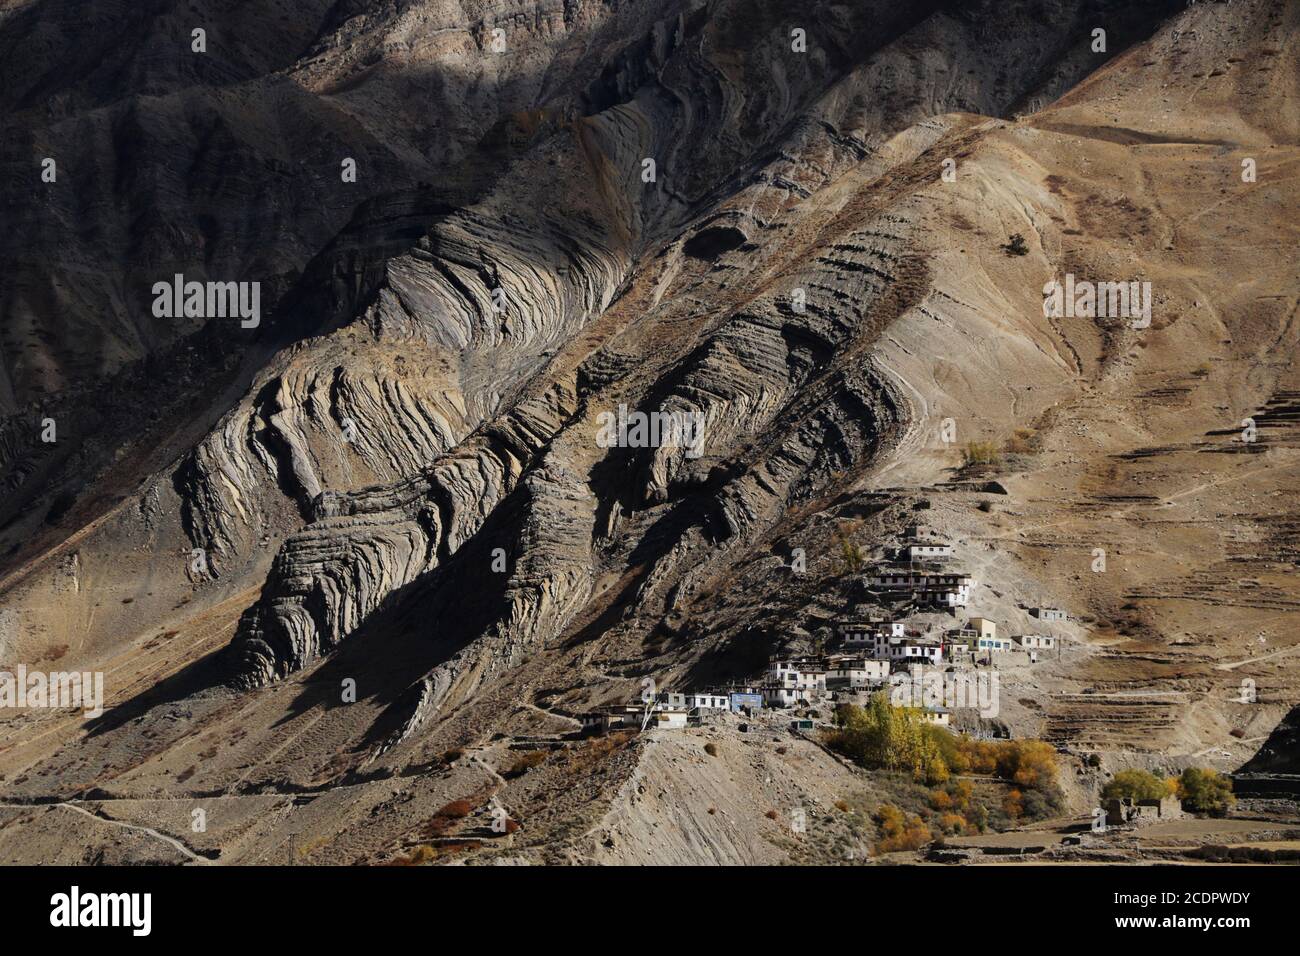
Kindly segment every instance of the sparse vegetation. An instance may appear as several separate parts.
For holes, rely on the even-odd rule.
[[[865,567],[867,563],[867,553],[855,539],[855,535],[860,527],[860,522],[853,521],[843,526],[836,532],[836,540],[838,547],[838,556],[836,562],[836,569],[839,574],[853,574],[860,573]]]
[[[964,467],[998,465],[1001,461],[1001,455],[993,442],[984,442],[970,441],[963,450],[963,463]]]
[[[522,776],[530,770],[543,764],[549,755],[543,750],[533,750],[523,754],[501,775],[509,780]]]
[[[1184,808],[1192,812],[1222,815],[1234,804],[1231,780],[1209,768],[1186,768],[1178,778],[1162,778],[1146,770],[1134,769],[1119,771],[1102,790],[1102,796],[1107,799],[1156,800],[1175,795],[1182,800]]]
[[[1004,442],[1003,451],[1008,454],[1031,454],[1039,451],[1039,440],[1036,432],[1029,428],[1017,428],[1009,438]]]
[[[841,560],[846,571],[850,573],[859,573],[866,564],[865,556],[860,546],[855,542],[844,540],[841,543]]]
[[[995,773],[998,777],[1031,791],[1046,795],[1054,792],[1059,796],[1056,783],[1057,767],[1055,750],[1046,742],[1035,740],[998,742]]]
[[[409,853],[398,855],[386,865],[398,867],[428,865],[440,859],[473,849],[474,845],[470,843],[460,842],[443,844],[437,847],[426,844],[422,844],[412,848]]]
[[[1232,783],[1229,778],[1208,768],[1186,768],[1177,782],[1177,792],[1185,808],[1194,812],[1220,816],[1226,813],[1236,801],[1232,791]]]
[[[472,804],[466,800],[462,799],[448,803],[439,810],[435,816],[450,819],[463,818],[469,816],[473,810]]]
[[[458,821],[470,816],[473,812],[477,803],[468,799],[459,799],[446,804],[420,827],[420,835],[425,838],[432,838],[441,837],[454,827]]]
[[[1023,792],[1016,788],[1012,788],[1004,795],[1002,806],[1003,813],[1013,824],[1018,822],[1025,815],[1024,798]]]
[[[635,744],[636,738],[635,732],[628,730],[621,730],[590,738],[581,745],[567,750],[564,755],[562,772],[566,774],[576,774],[589,773],[594,768],[604,765],[609,758],[617,752]]]
[[[1019,233],[1015,233],[1010,235],[1008,242],[1001,247],[1008,256],[1023,256],[1029,253],[1029,249],[1023,235]]]
[[[401,855],[392,860],[390,866],[415,866],[427,864],[435,858],[436,854],[432,846],[425,844],[414,847],[409,854]]]

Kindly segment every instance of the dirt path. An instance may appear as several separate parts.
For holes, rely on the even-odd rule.
[[[74,804],[65,802],[53,805],[65,808],[81,814],[95,821],[125,829],[141,832],[153,838],[167,843],[194,863],[205,865],[216,862],[200,856],[192,851],[178,840],[149,827],[124,822],[101,816]]]
[[[1249,657],[1237,661],[1214,664],[1214,667],[1219,670],[1230,671],[1247,664],[1257,663],[1281,656],[1287,656],[1300,652],[1300,645],[1279,650],[1265,655]]]

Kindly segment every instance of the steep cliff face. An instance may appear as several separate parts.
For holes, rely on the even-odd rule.
[[[30,0],[0,10],[5,107],[0,143],[0,201],[10,227],[0,239],[0,253],[9,265],[0,276],[0,478],[10,493],[0,505],[0,549],[25,560],[103,512],[100,489],[138,480],[144,468],[119,469],[124,449],[167,460],[195,442],[170,431],[178,415],[205,429],[231,405],[229,389],[253,382],[276,349],[341,322],[352,322],[369,304],[391,258],[407,251],[434,221],[480,198],[518,155],[584,111],[607,62],[676,18],[676,6],[645,9],[641,4],[521,3],[505,12],[488,3],[302,4],[272,17],[228,3],[113,5],[88,13],[75,4]],[[179,273],[190,280],[261,283],[262,323],[253,330],[228,321],[154,315],[151,288]],[[46,417],[58,422],[58,444],[41,440]],[[446,328],[446,342],[466,333]]]
[[[6,653],[60,655],[118,673],[100,755],[82,760],[75,727],[23,726],[2,766],[28,795],[101,786],[133,797],[180,786],[250,799],[321,787],[315,827],[361,833],[335,859],[376,858],[411,825],[391,777],[411,774],[434,807],[483,782],[438,762],[445,751],[572,729],[572,712],[633,693],[646,676],[665,687],[746,678],[776,649],[809,650],[844,613],[885,611],[838,559],[847,536],[873,552],[920,520],[952,538],[979,588],[976,610],[1026,632],[1034,604],[1070,606],[1070,656],[1005,678],[1003,725],[1122,762],[1228,747],[1242,760],[1294,702],[1294,600],[1264,538],[1294,511],[1295,270],[1255,252],[1295,238],[1296,11],[1280,1],[1201,6],[1174,16],[1166,3],[786,4],[774,1],[420,3],[320,5],[240,46],[222,4],[186,14],[223,22],[222,55],[198,64],[174,52],[179,12],[105,50],[102,68],[11,75],[9,124],[94,172],[94,191],[12,203],[40,238],[0,286],[6,308],[0,461],[11,498],[0,533],[10,556],[0,590],[22,632]],[[264,327],[154,328],[131,298],[147,277],[175,271],[263,278],[268,290]],[[1152,281],[1158,292],[1150,331],[1043,314],[1042,284],[1065,273]],[[640,413],[689,424],[689,440],[609,442],[608,422]],[[548,832],[582,844],[599,821],[562,819],[568,797],[525,794]],[[578,765],[610,801],[627,792],[624,758]],[[43,446],[31,421],[76,407],[76,443]],[[1227,433],[1252,414],[1266,437],[1239,472]],[[962,464],[968,440],[1022,449],[983,474]],[[19,54],[39,3],[0,18],[0,48]],[[1223,703],[1246,671],[1272,688],[1255,711]],[[277,823],[239,823],[238,852],[258,860]],[[714,821],[731,859],[757,859],[730,820]],[[817,796],[833,797],[835,762],[819,755]],[[619,804],[606,817],[635,830],[646,814]],[[335,183],[341,156],[359,158],[358,183]],[[15,348],[28,325],[53,330],[38,348]],[[66,22],[50,42],[71,58],[76,32]],[[152,179],[138,156],[170,143]],[[1111,556],[1111,573],[1086,571],[1096,547]],[[334,687],[352,679],[357,704],[341,708]],[[84,216],[93,226],[73,237],[53,225]],[[31,162],[31,149],[5,148],[4,167]],[[1258,183],[1240,180],[1244,157],[1258,161]]]

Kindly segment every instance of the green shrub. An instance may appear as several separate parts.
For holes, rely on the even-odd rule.
[[[1102,791],[1103,799],[1159,800],[1174,793],[1176,786],[1174,781],[1160,778],[1146,770],[1138,769],[1130,769],[1118,772],[1110,782],[1106,784]]]
[[[836,533],[836,538],[839,548],[839,558],[835,561],[838,573],[847,574],[853,574],[860,573],[867,564],[868,557],[866,552],[855,538],[861,527],[861,522],[856,520],[843,523]]]
[[[840,565],[845,573],[859,573],[866,564],[866,556],[860,545],[847,539],[840,539]]]
[[[1235,802],[1230,779],[1210,769],[1204,768],[1186,768],[1177,782],[1177,790],[1185,808],[1201,813],[1206,813],[1217,816],[1223,815]]]

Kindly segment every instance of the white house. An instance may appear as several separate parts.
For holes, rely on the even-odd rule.
[[[831,689],[852,689],[866,687],[876,683],[883,683],[888,677],[890,666],[888,660],[876,660],[854,657],[833,658],[829,665],[826,676],[826,686]]]
[[[803,698],[803,694],[795,687],[782,684],[767,684],[762,687],[763,702],[766,707],[787,707],[796,706]]]
[[[950,722],[950,712],[944,708],[936,707],[927,707],[922,711],[921,718],[927,722],[940,726],[948,726]]]
[[[860,649],[869,647],[878,635],[901,637],[905,635],[905,626],[902,622],[888,621],[864,621],[860,622],[845,622],[839,626],[839,632],[845,649]]]
[[[635,704],[631,705],[610,705],[599,707],[591,712],[580,714],[579,719],[584,731],[599,733],[605,733],[611,730],[628,728],[639,730],[644,713],[644,705]]]
[[[1055,608],[1038,607],[1029,609],[1031,614],[1041,620],[1046,621],[1065,621],[1068,615],[1062,610]]]
[[[901,552],[904,560],[913,562],[946,560],[954,556],[954,549],[950,545],[937,542],[910,544],[904,547]]]
[[[869,657],[875,660],[889,660],[888,650],[891,641],[899,641],[905,638],[901,635],[895,636],[881,632],[872,632],[867,638],[863,645]]]
[[[940,573],[917,571],[900,572],[882,571],[868,576],[867,583],[870,589],[894,593],[908,593],[918,596],[926,602],[945,607],[965,607],[969,602],[970,592],[974,582],[971,576],[958,573]]]
[[[688,726],[688,711],[683,708],[660,707],[652,712],[646,725],[647,729],[681,729]]]
[[[797,687],[799,672],[793,661],[772,659],[769,663],[767,670],[767,676],[773,682],[782,686]]]
[[[882,648],[889,645],[889,641],[907,636],[907,631],[903,623],[893,619],[886,622],[880,622],[879,627],[872,627],[870,631],[854,631],[845,636],[843,649],[858,652],[864,650],[873,657],[885,658]]]
[[[940,664],[943,656],[943,645],[936,641],[920,638],[887,638],[878,643],[873,650],[873,658],[880,661]]]
[[[624,713],[607,710],[600,710],[582,714],[579,717],[583,730],[598,733],[603,733],[615,728],[625,726],[626,722]]]
[[[799,677],[799,687],[809,696],[823,694],[826,689],[826,668],[823,664],[803,662],[800,666]]]
[[[696,709],[703,711],[725,711],[729,709],[729,695],[710,692],[689,692],[684,695],[685,701],[684,705],[687,710]]]
[[[769,663],[767,674],[768,682],[795,689],[805,697],[818,696],[826,691],[826,667],[818,661],[773,659]]]
[[[916,662],[925,662],[936,666],[941,662],[943,654],[943,645],[936,641],[920,639],[906,639],[890,646],[889,651],[890,661]]]
[[[1022,648],[1029,649],[1043,649],[1047,650],[1054,649],[1056,645],[1056,637],[1048,635],[1027,634],[1019,636],[1017,639]]]
[[[973,582],[972,578],[952,576],[957,578],[958,583],[948,586],[942,586],[923,593],[924,598],[930,603],[949,608],[964,607],[969,603],[970,593]]]
[[[894,662],[903,661],[939,663],[944,655],[943,645],[933,639],[910,637],[900,634],[888,634],[881,632],[876,632],[870,635],[866,646],[867,656],[874,662]]]
[[[981,651],[994,652],[1007,652],[1014,649],[1014,642],[1008,638],[986,637],[982,636],[977,638],[976,643],[976,648]]]

